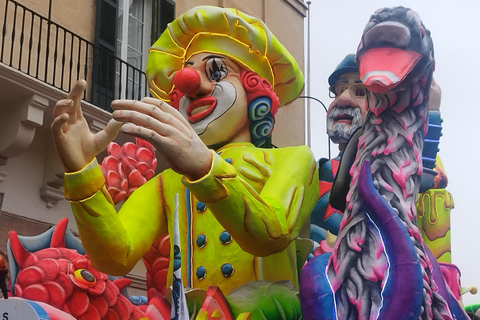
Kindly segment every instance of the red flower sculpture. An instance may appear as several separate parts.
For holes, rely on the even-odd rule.
[[[169,235],[170,234],[166,233],[160,237],[156,240],[154,242],[150,248],[149,252],[143,257],[143,261],[146,268],[147,288],[156,290],[152,292],[159,292],[164,295],[166,288],[166,282],[170,257],[170,240]]]
[[[104,158],[100,166],[106,181],[106,186],[109,193],[115,204],[125,200],[131,195],[131,193],[155,175],[155,171],[157,163],[153,147],[149,142],[141,139],[135,138],[135,143],[127,142],[121,147],[115,142],[110,143],[107,148],[108,156]]]

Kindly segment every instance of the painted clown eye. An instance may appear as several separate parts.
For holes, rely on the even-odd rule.
[[[214,81],[218,82],[227,76],[227,68],[224,62],[221,58],[217,57],[213,57],[213,58],[208,59],[205,66],[207,76],[212,82]]]
[[[96,279],[94,275],[89,271],[85,269],[79,269],[75,270],[74,275],[77,281],[82,284],[86,286],[91,288],[95,286],[96,284]]]

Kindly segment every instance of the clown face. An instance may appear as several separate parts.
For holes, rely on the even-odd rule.
[[[235,142],[250,142],[249,123],[247,113],[247,99],[245,90],[241,82],[240,76],[242,69],[238,64],[226,57],[219,55],[207,53],[199,53],[194,55],[185,63],[185,67],[176,74],[174,80],[175,87],[183,94],[179,102],[179,110],[207,146],[220,145]]]

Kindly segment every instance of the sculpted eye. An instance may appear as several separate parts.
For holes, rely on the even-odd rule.
[[[82,284],[86,286],[91,288],[95,286],[96,284],[96,279],[94,275],[89,271],[86,269],[79,269],[75,270],[74,275],[77,281]]]
[[[215,57],[208,59],[205,66],[206,70],[207,77],[211,80],[209,81],[214,81],[218,82],[227,76],[227,70],[226,66],[224,62],[221,58]]]
[[[366,89],[364,88],[358,88],[356,91],[356,96],[365,96],[366,94]]]

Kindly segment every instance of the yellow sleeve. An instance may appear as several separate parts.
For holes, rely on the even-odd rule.
[[[309,223],[309,216],[318,198],[318,175],[315,161],[313,155],[307,146],[276,149],[258,149],[253,153],[246,153],[239,155],[252,169],[251,174],[245,173],[242,178],[238,173],[236,167],[215,154],[210,172],[204,177],[195,181],[189,181],[185,176],[182,180],[183,184],[201,201],[205,203],[217,219],[233,237],[243,250],[257,256],[265,256],[282,251],[297,237],[304,225]],[[258,193],[249,182],[255,180],[262,181],[264,185]]]
[[[156,176],[135,191],[125,203],[117,214],[112,201],[106,189],[103,175],[95,159],[94,161],[81,170],[73,173],[66,173],[64,178],[65,186],[65,197],[70,201],[82,242],[93,267],[105,273],[112,275],[123,275],[129,272],[149,249],[153,241],[167,230],[166,218],[163,209],[161,176]]]

